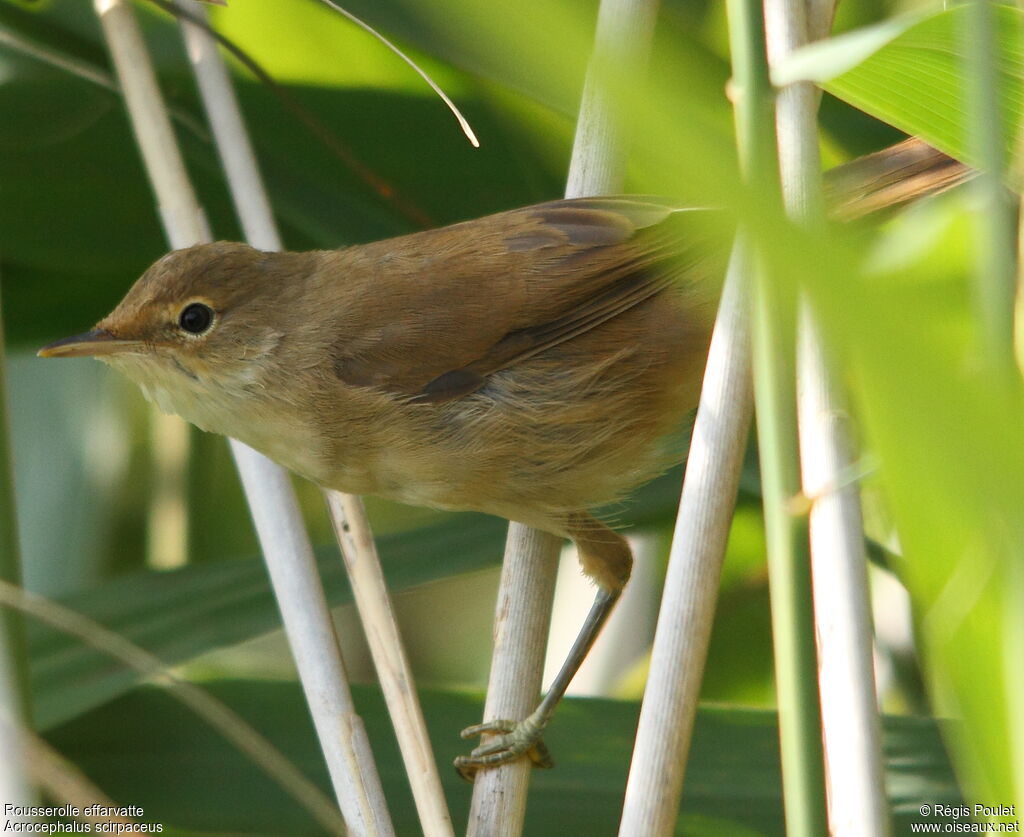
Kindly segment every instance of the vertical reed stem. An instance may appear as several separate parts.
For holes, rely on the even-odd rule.
[[[674,834],[702,678],[714,616],[721,571],[740,476],[752,408],[750,384],[750,343],[746,280],[751,272],[748,248],[738,239],[733,251],[716,320],[686,468],[648,676],[629,775],[619,837],[667,837]]]
[[[809,556],[807,516],[793,510],[793,501],[801,492],[795,385],[796,296],[779,283],[773,282],[762,264],[755,265],[753,337],[753,372],[766,526],[786,821],[789,835],[812,837],[827,833],[824,793],[824,778]],[[770,208],[778,204],[774,107],[766,53],[764,12],[759,0],[729,0],[727,5],[737,97],[736,111],[741,155],[749,186]]]
[[[984,359],[990,370],[1006,385],[1017,385],[1024,366],[1024,263],[1021,257],[1021,240],[1014,241],[1014,217],[1015,209],[1005,184],[1007,173],[1005,124],[1000,106],[1001,89],[997,61],[1002,53],[995,33],[993,4],[988,0],[971,0],[969,23],[963,34],[967,63],[969,132],[973,154],[981,171],[973,184],[976,264],[974,274],[976,324]],[[1019,561],[1009,561],[1005,568],[1005,596],[1003,600],[1003,673],[1008,715],[1006,723],[1012,757],[1011,774],[1017,804],[1024,804],[1024,709],[1021,705],[1020,689],[1024,681],[1019,663],[1024,646],[1024,621],[1020,599],[1024,572]],[[1024,144],[1020,136],[1015,145],[1019,152],[1014,166],[1020,166],[1020,151]],[[1018,220],[1024,230],[1024,211]]]
[[[19,586],[22,578],[17,517],[17,509],[6,379],[6,357],[3,322],[3,309],[0,303],[0,579]],[[19,614],[8,610],[0,614],[0,646],[6,655],[13,702],[8,705],[13,717],[27,723],[31,718],[31,703],[28,676],[28,659],[24,633],[24,620]]]
[[[560,543],[558,538],[513,522],[510,526],[499,590],[495,626],[495,643],[484,718],[524,718],[532,711],[539,697]],[[603,73],[613,66],[625,75],[642,72],[653,33],[657,4],[654,0],[602,0],[599,10],[595,44],[578,117],[573,153],[567,180],[566,197],[592,195],[620,189],[625,166],[626,136],[614,113],[614,99],[604,85]],[[531,765],[523,758],[479,773],[475,781],[468,833],[471,837],[521,834]]]
[[[6,814],[2,804],[27,805],[34,801],[31,789],[27,780],[19,733],[29,715],[29,699],[27,675],[27,657],[24,650],[23,619],[13,611],[5,608],[0,619],[0,834],[12,829],[30,819]],[[20,566],[13,470],[8,419],[6,381],[6,362],[2,311],[0,307],[0,578],[12,584],[20,584]]]
[[[842,389],[831,370],[822,337],[808,299],[800,305],[798,353],[799,417],[803,491],[811,500],[810,533],[814,610],[820,661],[819,678],[830,834],[836,837],[870,834],[882,837],[890,832],[873,665],[873,634],[860,502],[856,486],[842,484],[852,461]],[[812,229],[822,223],[823,209],[816,115],[820,95],[810,83],[797,83],[780,90],[776,107],[780,171],[784,202],[791,219]],[[823,22],[832,20],[831,3],[816,7],[807,0],[764,0],[770,61],[777,62],[810,40],[815,15],[823,19],[815,36],[825,35]]]
[[[496,606],[495,639],[484,718],[525,718],[535,709],[539,696],[561,538],[514,522],[509,529]],[[519,759],[493,769],[481,770],[475,778],[467,833],[468,837],[512,837],[522,833],[532,763],[527,759]]]
[[[992,3],[988,0],[970,0],[969,24],[964,31],[968,89],[967,101],[973,155],[981,170],[972,183],[976,208],[975,249],[977,256],[975,275],[975,294],[978,332],[985,360],[993,371],[1008,376],[1013,370],[1015,251],[1014,209],[1004,182],[1006,169],[1003,121],[999,105],[999,82],[996,58],[1000,53],[995,40]]]

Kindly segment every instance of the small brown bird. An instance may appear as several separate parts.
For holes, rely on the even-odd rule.
[[[528,753],[538,763],[548,763],[539,736],[629,577],[632,556],[625,540],[589,513],[656,475],[682,456],[676,431],[697,402],[714,313],[723,248],[710,246],[697,213],[657,199],[606,197],[551,202],[377,243],[316,252],[261,252],[243,244],[220,242],[171,252],[153,265],[95,330],[50,344],[39,352],[46,357],[95,356],[128,375],[164,412],[175,413],[205,430],[237,438],[321,486],[438,508],[478,510],[521,522],[574,540],[585,573],[598,585],[597,598],[574,648],[536,713],[518,724],[498,721],[471,729],[500,735],[456,764],[465,773]],[[964,167],[913,140],[858,164],[835,178],[837,213],[851,216],[949,187],[967,176]]]

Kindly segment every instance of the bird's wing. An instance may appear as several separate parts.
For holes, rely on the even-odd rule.
[[[461,397],[483,386],[487,376],[595,328],[683,278],[702,259],[703,248],[697,245],[694,224],[686,235],[675,216],[693,216],[657,199],[610,197],[555,201],[341,252],[334,258],[349,259],[342,271],[367,279],[359,296],[341,316],[338,333],[343,335],[332,349],[335,374],[346,384],[377,387],[419,402],[438,403]]]

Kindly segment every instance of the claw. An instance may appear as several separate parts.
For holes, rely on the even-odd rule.
[[[462,778],[472,781],[480,769],[504,764],[525,755],[538,767],[551,768],[554,762],[541,739],[541,733],[551,718],[555,708],[582,662],[622,590],[620,585],[611,589],[602,587],[599,591],[583,626],[566,660],[548,691],[534,712],[523,721],[516,722],[500,719],[468,727],[462,733],[463,739],[479,735],[492,735],[496,737],[474,749],[469,756],[459,756],[453,763]],[[592,519],[589,525],[598,527],[610,537],[618,540],[620,551],[613,564],[628,569],[631,559],[625,541]]]
[[[466,739],[477,737],[484,734],[507,734],[513,732],[516,727],[518,722],[501,719],[491,721],[469,726],[463,729],[460,733],[461,738]]]
[[[542,727],[529,718],[520,722],[500,719],[471,726],[461,731],[461,737],[465,739],[482,735],[494,735],[493,739],[475,748],[469,756],[460,756],[455,759],[454,764],[459,774],[470,782],[481,768],[492,767],[512,761],[525,755],[537,766],[543,768],[553,767],[554,763],[546,746],[541,738]]]

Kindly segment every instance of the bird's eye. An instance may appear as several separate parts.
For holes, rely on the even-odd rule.
[[[196,335],[202,334],[210,328],[214,318],[214,312],[210,307],[202,303],[195,302],[189,304],[181,311],[178,321],[181,328],[187,332]]]

